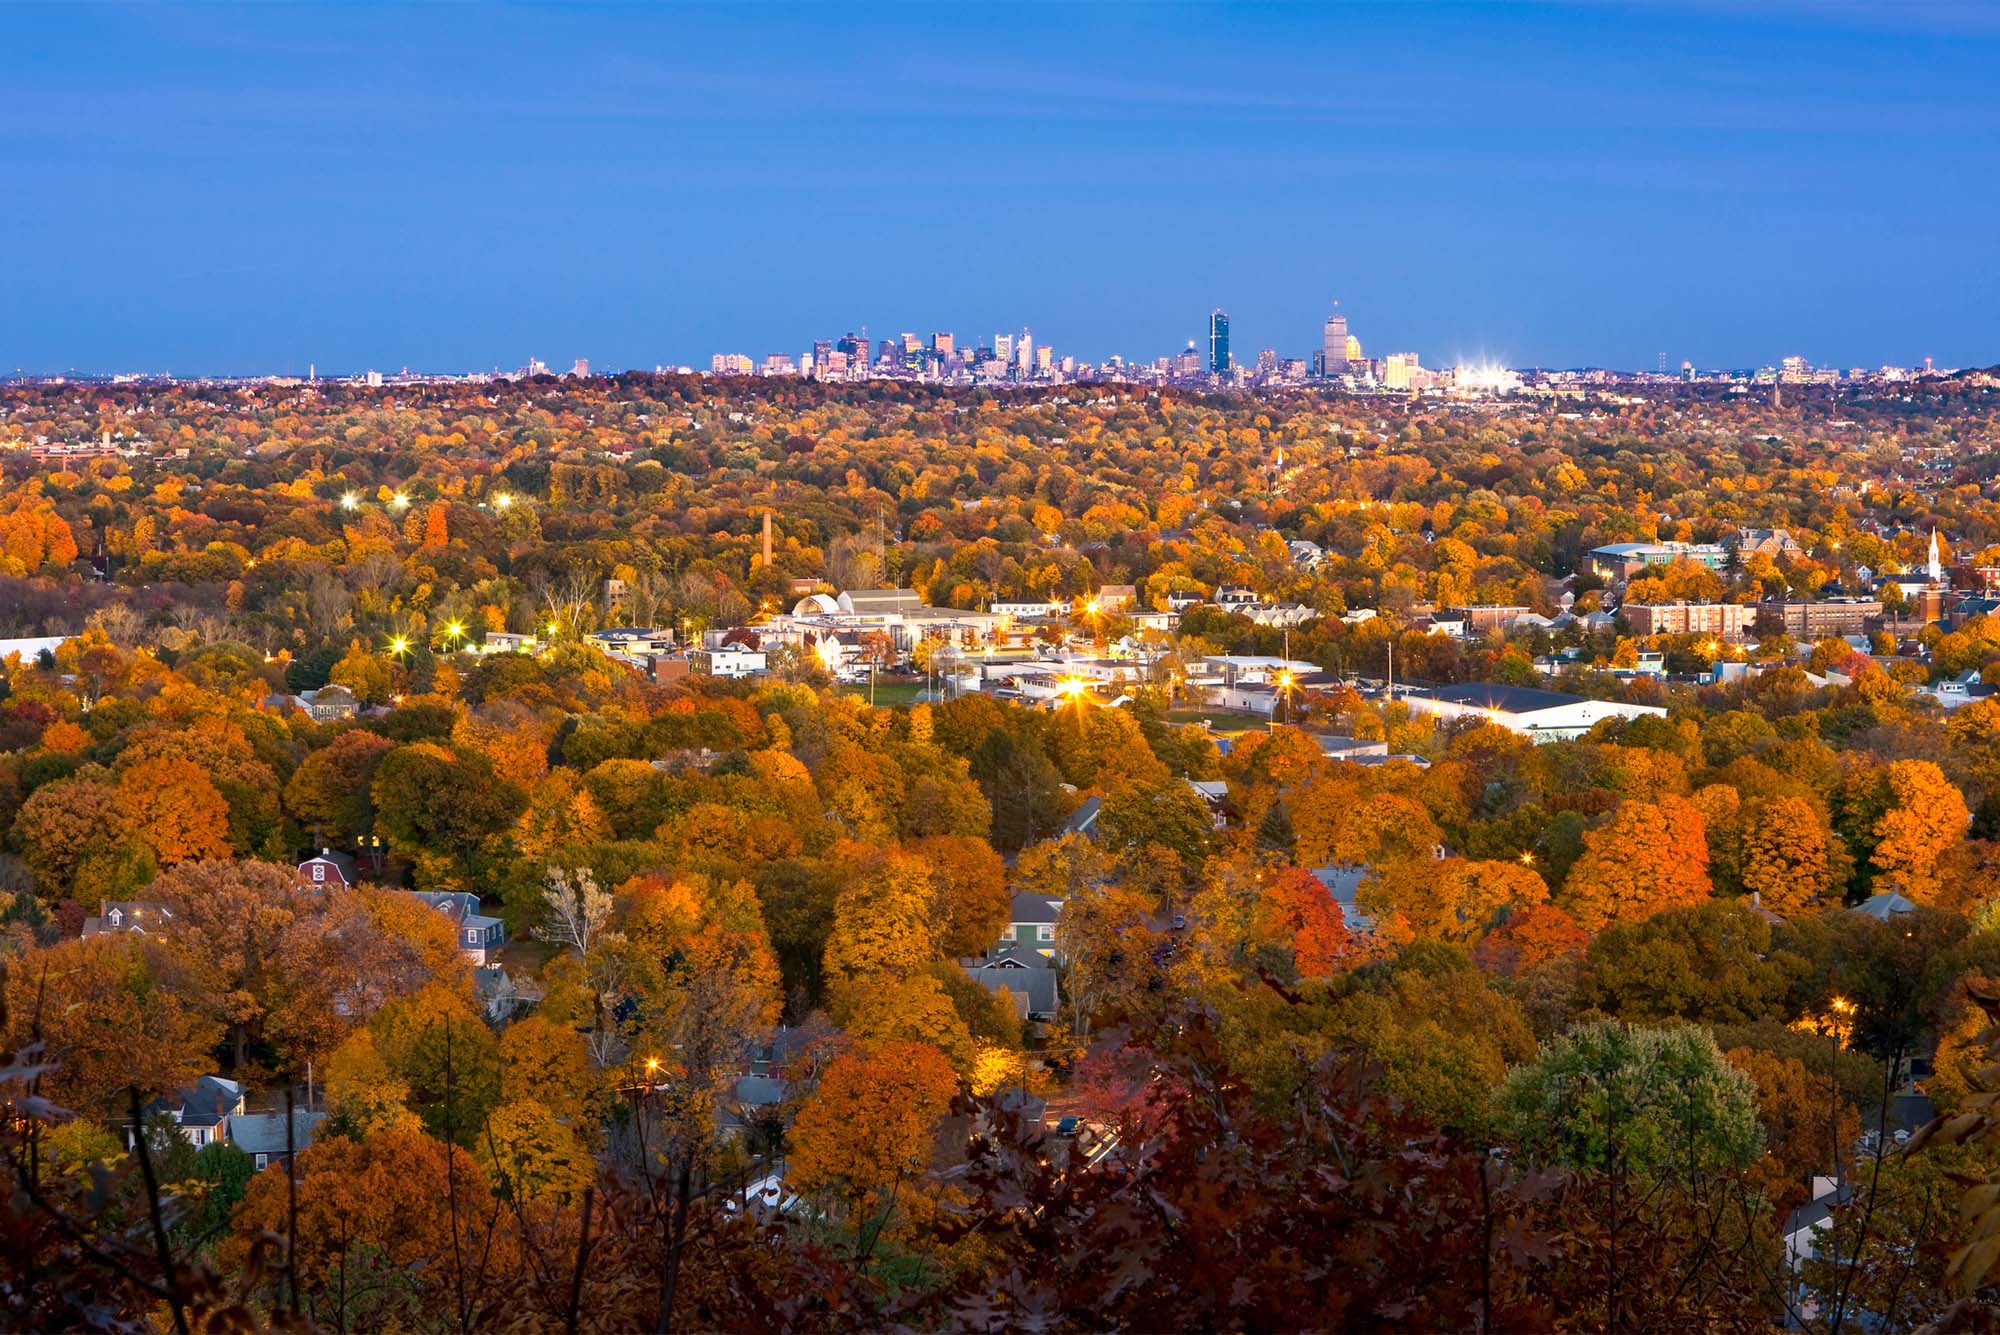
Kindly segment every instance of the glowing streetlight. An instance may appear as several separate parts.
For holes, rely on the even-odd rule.
[[[505,510],[511,507],[513,500],[512,495],[505,493],[501,493],[495,496],[493,503],[498,510]]]
[[[407,638],[402,636],[396,636],[389,641],[389,649],[392,655],[401,656],[409,650],[409,642]]]
[[[834,640],[829,637],[818,641],[815,652],[825,670],[832,674],[838,664],[838,649]]]
[[[552,637],[557,635],[560,630],[560,626],[558,622],[552,620],[546,624],[545,630],[548,635]]]
[[[1519,858],[1519,862],[1525,866],[1532,866],[1534,861],[1534,854],[1530,851],[1524,851]]]
[[[409,498],[403,492],[396,492],[391,499],[391,504],[398,509],[404,508],[409,505]]]
[[[342,494],[340,498],[340,504],[343,509],[350,510],[357,508],[359,500],[355,492],[349,491]]]
[[[1086,602],[1085,609],[1087,615],[1095,616],[1099,610],[1099,602],[1095,599],[1091,599]]]

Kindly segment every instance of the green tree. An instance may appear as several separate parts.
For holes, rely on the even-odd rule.
[[[1746,1168],[1761,1150],[1754,1081],[1726,1061],[1707,1032],[1692,1026],[1651,1029],[1603,1019],[1548,1041],[1534,1061],[1511,1071],[1501,1097],[1501,1123],[1508,1137],[1534,1161],[1588,1171],[1684,1177],[1716,1170]]]

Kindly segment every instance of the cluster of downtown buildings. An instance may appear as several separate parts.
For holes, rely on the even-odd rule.
[[[1049,343],[1037,343],[1030,329],[994,334],[987,342],[965,342],[953,332],[905,333],[871,342],[865,325],[836,339],[818,340],[802,353],[770,353],[759,359],[740,353],[715,353],[708,368],[713,375],[801,378],[827,382],[902,380],[957,386],[994,386],[1101,382],[1217,388],[1255,388],[1328,383],[1351,391],[1484,395],[1528,390],[1555,391],[1681,383],[1713,383],[1758,386],[1902,383],[1941,373],[1927,359],[1920,369],[1885,366],[1877,369],[1816,367],[1798,355],[1758,369],[1698,371],[1687,361],[1671,372],[1663,354],[1654,372],[1596,370],[1522,371],[1485,363],[1426,368],[1415,351],[1370,357],[1345,316],[1336,311],[1322,323],[1318,348],[1308,357],[1282,356],[1271,347],[1243,357],[1233,349],[1230,314],[1218,308],[1208,316],[1205,344],[1192,339],[1178,354],[1130,361],[1115,355],[1097,364],[1059,353]]]
[[[1492,370],[1461,367],[1444,370],[1425,369],[1414,351],[1368,359],[1344,316],[1336,313],[1324,322],[1320,347],[1309,358],[1283,357],[1267,347],[1244,359],[1232,351],[1230,315],[1218,308],[1208,316],[1206,346],[1191,339],[1182,353],[1134,362],[1115,355],[1096,365],[1058,352],[1025,327],[1017,334],[997,333],[983,343],[961,342],[953,332],[932,332],[926,339],[911,331],[871,343],[865,326],[840,338],[816,341],[806,353],[771,353],[758,360],[741,353],[719,353],[711,357],[709,371],[718,376],[801,377],[824,381],[901,379],[960,386],[1097,382],[1243,387],[1330,382],[1357,389],[1414,390],[1503,387]]]

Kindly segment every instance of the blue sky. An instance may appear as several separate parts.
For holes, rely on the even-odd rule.
[[[871,333],[1019,330],[1086,358],[1156,356],[1201,335],[1211,307],[1231,310],[1237,351],[1306,356],[1335,297],[1370,354],[1414,349],[1435,365],[1482,354],[1518,365],[1755,365],[1795,352],[1834,365],[2000,362],[2000,5],[1832,4],[1105,6],[372,7],[0,6],[0,368],[175,371],[473,369],[587,357],[599,368],[699,363],[714,351],[794,352],[865,322]]]

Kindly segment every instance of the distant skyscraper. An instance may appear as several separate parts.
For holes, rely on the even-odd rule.
[[[1216,308],[1209,318],[1209,368],[1212,373],[1219,374],[1227,372],[1231,365],[1229,338],[1229,315],[1224,311]]]
[[[995,358],[1003,363],[1011,363],[1013,358],[1014,340],[1013,335],[1000,333],[994,336],[993,353]]]
[[[1017,361],[1019,368],[1024,375],[1032,371],[1034,364],[1034,344],[1029,330],[1024,327],[1016,344]]]
[[[1348,359],[1348,329],[1346,317],[1337,313],[1328,317],[1324,325],[1321,364],[1322,374],[1328,377],[1336,377],[1346,374]]]
[[[951,359],[954,353],[955,335],[944,331],[931,335],[931,343],[932,351],[940,357],[947,360]]]

